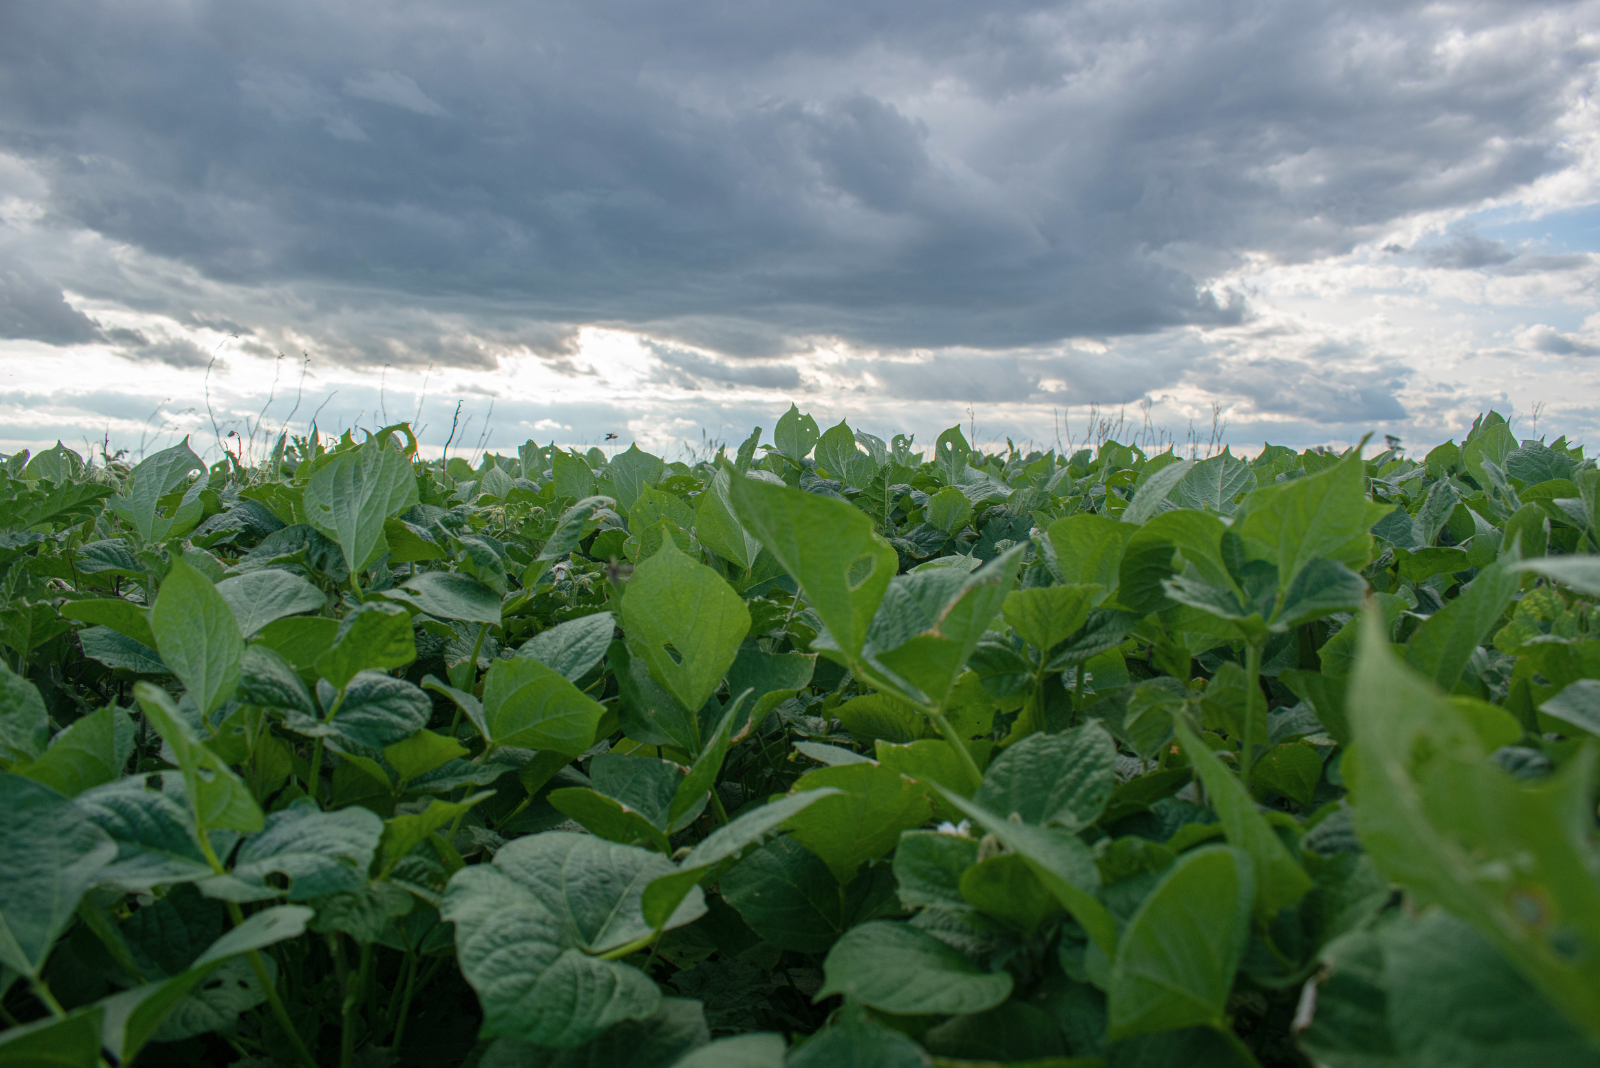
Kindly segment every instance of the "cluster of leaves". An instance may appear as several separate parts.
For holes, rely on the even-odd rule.
[[[998,1064],[1415,1066],[1600,1063],[1600,857],[1595,847],[1600,649],[1600,470],[1566,442],[1518,441],[1494,413],[1424,459],[1266,447],[1256,458],[1183,459],[1108,442],[1095,452],[983,454],[952,428],[924,455],[790,410],[763,447],[759,427],[734,454],[695,464],[526,445],[515,455],[425,462],[405,425],[342,440],[282,439],[266,465],[203,464],[184,443],[127,467],[90,467],[64,447],[0,462],[0,1066],[122,1064],[604,1066],[728,1068]]]

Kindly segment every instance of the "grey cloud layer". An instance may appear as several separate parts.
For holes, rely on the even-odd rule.
[[[788,5],[666,5],[631,2],[456,3],[446,8],[357,4],[76,3],[14,5],[0,39],[0,145],[46,176],[46,225],[89,229],[235,284],[310,292],[298,314],[313,323],[386,308],[632,326],[737,357],[781,354],[806,337],[833,337],[872,348],[1008,348],[1240,321],[1243,299],[1205,288],[1247,249],[1294,261],[1345,250],[1395,218],[1501,195],[1565,165],[1559,121],[1593,57],[1592,46],[1556,25],[1564,5],[1492,4],[1266,3],[1159,0],[1138,4],[820,0]],[[0,273],[0,333],[60,343],[87,340],[94,326],[32,276]],[[390,339],[343,339],[352,362],[493,366],[493,352],[457,345],[435,326],[400,323]],[[789,389],[782,367],[760,364],[735,374],[662,349],[669,374]],[[962,394],[1029,395],[1049,368],[997,363]],[[1508,264],[1495,249],[1460,246],[1438,254],[1460,267]],[[560,327],[548,327],[536,350],[560,351]],[[193,297],[174,293],[168,312],[193,314]],[[1460,45],[1476,31],[1494,32],[1493,44]],[[147,352],[175,364],[189,353]]]

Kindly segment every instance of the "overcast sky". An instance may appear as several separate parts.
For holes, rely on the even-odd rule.
[[[1587,437],[1600,432],[1600,4],[1334,2],[919,0],[392,2],[55,0],[2,7],[0,40],[0,450],[88,438],[136,449],[192,431],[197,448],[230,431],[324,428],[418,419],[431,446],[444,444],[458,399],[468,448],[636,439],[659,452],[771,425],[792,400],[822,421],[926,440],[958,420],[984,442],[1082,440],[1091,406],[1178,438],[1209,437],[1216,404],[1236,445],[1343,443],[1375,430],[1419,446],[1460,435],[1484,406],[1515,414],[1522,431]]]

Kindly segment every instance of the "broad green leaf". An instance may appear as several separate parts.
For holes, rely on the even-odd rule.
[[[1196,463],[1184,473],[1172,496],[1176,503],[1183,508],[1230,514],[1236,510],[1235,497],[1256,488],[1256,477],[1248,462],[1232,456],[1226,446],[1222,453]]]
[[[1118,586],[1120,565],[1124,549],[1139,528],[1109,516],[1084,513],[1079,513],[1053,521],[1046,532],[1054,554],[1053,568],[1060,582],[1069,585],[1096,584],[1113,593]]]
[[[184,684],[203,716],[210,713],[231,695],[237,683],[244,643],[236,618],[226,599],[218,593],[213,583],[180,558],[174,558],[151,611],[151,626],[162,660]]]
[[[828,866],[839,883],[848,885],[861,865],[892,850],[902,831],[921,825],[931,814],[931,805],[921,789],[894,770],[875,764],[857,764],[821,768],[803,775],[794,788],[798,792],[831,786],[843,792],[820,802],[791,817],[786,824],[793,838],[818,855]]]
[[[241,703],[266,708],[297,712],[309,716],[315,716],[317,711],[304,682],[291,664],[281,655],[263,644],[254,643],[246,647],[241,664],[240,680],[235,696]]]
[[[164,1025],[202,983],[240,955],[302,935],[314,911],[302,906],[285,905],[262,910],[217,940],[190,967],[170,977],[115,994],[100,1003],[104,1011],[102,1038],[105,1048],[115,1051],[123,1063],[129,1063],[150,1040],[175,1038]],[[257,1004],[265,995],[258,995],[255,1000]]]
[[[1286,593],[1304,568],[1314,559],[1325,558],[1358,570],[1368,562],[1371,550],[1370,528],[1393,507],[1372,503],[1365,492],[1365,467],[1358,447],[1332,466],[1315,475],[1262,487],[1249,494],[1241,506],[1244,514],[1233,527],[1254,557],[1265,560],[1277,567],[1279,593]]]
[[[1059,734],[1034,734],[1000,753],[985,773],[982,787],[973,798],[974,803],[994,813],[1019,816],[1024,823],[1042,826],[1059,826],[1075,833],[1097,821],[1116,784],[1116,744],[1098,721],[1091,723]]]
[[[963,908],[967,903],[961,892],[961,879],[964,872],[978,861],[978,842],[961,835],[931,831],[916,830],[903,833],[895,851],[893,866],[898,896],[906,908],[928,907]]]
[[[1312,888],[1311,879],[1262,815],[1238,778],[1222,764],[1209,747],[1181,719],[1176,726],[1177,735],[1219,818],[1229,843],[1247,855],[1252,863],[1255,913],[1263,922],[1270,922],[1280,909],[1294,905]]]
[[[769,653],[755,647],[742,647],[727,671],[728,693],[737,695],[748,689],[752,691],[751,702],[741,711],[741,719],[732,725],[732,735],[735,740],[742,738],[750,726],[759,726],[773,708],[809,684],[815,671],[816,656],[798,653]]]
[[[629,517],[629,529],[633,535],[624,543],[624,554],[636,562],[652,557],[658,553],[664,540],[670,540],[682,551],[697,556],[690,531],[694,524],[694,512],[685,501],[673,493],[646,487],[635,502]]]
[[[588,788],[569,787],[552,791],[546,796],[550,805],[601,839],[626,845],[643,845],[663,854],[672,851],[667,835],[649,818],[620,801]]]
[[[581,500],[590,497],[595,487],[593,472],[588,462],[575,456],[570,452],[557,451],[551,457],[555,497]]]
[[[779,452],[797,463],[809,453],[821,435],[818,426],[810,415],[800,413],[792,403],[790,409],[780,417],[774,430],[774,442]]]
[[[134,747],[135,726],[126,712],[113,706],[106,706],[77,720],[53,739],[48,749],[37,761],[11,769],[19,774],[48,786],[69,797],[74,797],[91,788],[120,778]]]
[[[879,740],[875,745],[875,755],[879,763],[916,782],[926,785],[939,784],[964,796],[970,796],[981,786],[981,779],[975,777],[949,741],[942,739],[926,739],[900,744]],[[940,815],[949,815],[935,798],[935,807]],[[798,748],[808,743],[795,743]]]
[[[1518,589],[1519,575],[1510,568],[1519,562],[1513,554],[1486,568],[1457,596],[1419,626],[1407,644],[1405,657],[1408,665],[1426,675],[1447,692],[1455,686],[1473,655],[1496,627]]]
[[[1221,543],[1227,528],[1217,515],[1180,508],[1155,516],[1129,538],[1116,567],[1116,603],[1139,615],[1145,615],[1171,605],[1163,582],[1178,575],[1192,576],[1207,585],[1238,595],[1240,591],[1222,556]]]
[[[1458,919],[1435,909],[1414,922],[1390,924],[1378,929],[1383,951],[1389,1025],[1396,1046],[1408,1063],[1426,1068],[1500,1068],[1507,1065],[1581,1065],[1600,1061],[1600,1044],[1590,1041],[1557,1012],[1480,934]]]
[[[919,1046],[902,1032],[867,1020],[858,1013],[819,1032],[792,1053],[785,1062],[786,1068],[923,1068],[929,1061]]]
[[[927,523],[952,537],[966,527],[973,514],[972,501],[957,487],[947,487],[931,495],[924,509]]]
[[[49,741],[49,724],[47,711],[35,685],[14,673],[9,666],[0,661],[0,758],[9,764],[30,762],[43,754]]]
[[[330,894],[360,890],[367,884],[367,873],[384,829],[381,818],[366,808],[355,806],[324,813],[309,798],[302,798],[267,817],[263,829],[245,840],[239,850],[230,873],[199,883],[206,896],[233,901],[253,901],[284,895],[291,901],[302,901]],[[288,879],[287,888],[280,885],[274,875]]]
[[[103,1009],[97,1005],[75,1011],[62,1018],[49,1017],[0,1032],[0,1065],[4,1068],[99,1068],[104,1063],[101,1057]]]
[[[983,859],[962,873],[959,884],[960,894],[966,903],[1032,937],[1050,919],[1061,914],[1062,905],[1040,881],[1023,858],[1013,853]]]
[[[781,948],[806,953],[822,953],[865,912],[869,916],[886,902],[878,900],[878,891],[887,890],[888,904],[892,904],[893,882],[887,868],[870,868],[846,886],[841,886],[821,859],[789,836],[775,838],[743,858],[719,880],[719,890],[749,926],[766,941]]]
[[[987,972],[965,955],[931,935],[903,923],[875,921],[851,928],[832,946],[824,963],[824,983],[816,997],[838,994],[883,1011],[900,1015],[973,1013],[983,1011],[1001,1003],[1011,994],[1013,979],[1007,971]]]
[[[1197,1026],[1226,1029],[1225,1007],[1250,931],[1250,904],[1253,896],[1251,860],[1242,850],[1226,847],[1207,847],[1185,854],[1166,873],[1130,919],[1116,952],[1108,995],[1108,1037],[1115,1040],[1143,1033]]]
[[[974,451],[962,435],[959,424],[942,432],[936,440],[931,460],[945,485],[953,485],[959,482],[967,467],[967,461]]]
[[[1175,489],[1194,465],[1193,460],[1181,460],[1169,464],[1154,472],[1136,491],[1134,496],[1120,517],[1121,521],[1139,526],[1155,515]]]
[[[575,550],[583,539],[596,530],[599,523],[605,521],[620,525],[620,519],[612,509],[615,502],[612,498],[604,496],[592,496],[578,501],[564,512],[555,529],[536,559],[541,560],[557,560]]]
[[[385,759],[405,781],[413,779],[432,771],[450,761],[467,755],[469,751],[455,739],[427,730],[419,730],[409,737],[385,747],[383,751]]]
[[[173,751],[178,763],[198,827],[204,830],[235,830],[248,833],[259,830],[263,824],[263,814],[245,784],[227,764],[205,747],[166,692],[148,683],[141,682],[134,685],[134,695],[147,719]]]
[[[1252,772],[1254,786],[1275,791],[1303,805],[1310,803],[1322,774],[1322,756],[1315,746],[1302,742],[1292,742],[1273,747],[1259,758]]]
[[[491,1045],[477,1064],[478,1068],[651,1068],[682,1068],[698,1052],[712,1047],[705,1046],[710,1034],[701,1003],[690,999],[663,997],[656,1011],[646,1018],[622,1020],[594,1039],[572,1049],[555,1050],[502,1038]],[[721,1068],[739,1068],[734,1064],[723,1063]],[[779,1038],[779,1066],[783,1041]],[[680,1058],[687,1053],[689,1060]]]
[[[616,621],[610,612],[598,612],[562,623],[533,636],[516,651],[517,657],[532,657],[576,684],[603,658],[613,638]]]
[[[615,489],[617,505],[625,511],[631,508],[643,487],[652,486],[659,482],[665,470],[665,465],[662,459],[639,449],[634,442],[627,450],[613,457],[607,466],[606,475]]]
[[[321,617],[297,617],[279,620],[266,626],[252,644],[267,647],[276,652],[297,669],[310,670],[318,659],[331,648],[340,621]]]
[[[210,877],[214,872],[196,840],[194,814],[179,789],[149,789],[144,776],[132,776],[88,790],[76,797],[75,804],[117,844],[117,856],[100,874],[100,879],[130,892],[147,893],[155,886]]]
[[[846,701],[837,708],[834,713],[859,744],[868,745],[880,739],[899,744],[934,735],[934,728],[926,717],[922,716],[908,702],[887,693],[871,693]]]
[[[153,648],[157,642],[150,628],[149,609],[126,600],[109,598],[65,602],[58,610],[62,617],[104,626],[149,648]]]
[[[14,775],[0,773],[0,803],[7,817],[0,825],[0,964],[31,977],[37,977],[56,940],[68,926],[84,892],[97,881],[103,869],[117,856],[117,846],[87,815],[54,790]]]
[[[641,817],[659,832],[664,844],[674,798],[685,778],[685,770],[669,761],[611,753],[596,755],[590,762],[590,779],[596,792],[618,802]]]
[[[1015,584],[1017,568],[1024,546],[1016,545],[968,574],[954,568],[938,568],[899,577],[890,585],[872,625],[858,672],[880,689],[888,689],[932,712],[942,711],[951,698],[951,692],[968,661]]]
[[[361,756],[374,756],[376,752],[407,738],[426,725],[433,709],[426,694],[413,684],[378,671],[362,671],[350,680],[341,695],[335,695],[327,684],[318,684],[325,706],[336,709],[326,721],[291,713],[285,717],[285,725],[291,730],[307,736],[328,738],[339,748]]]
[[[416,478],[409,460],[389,444],[387,436],[373,436],[358,448],[334,456],[313,472],[304,489],[304,504],[309,524],[338,544],[352,573],[362,570],[388,548],[384,539],[384,521],[419,502]]]
[[[641,911],[642,894],[651,881],[674,870],[670,861],[651,851],[605,842],[588,835],[554,832],[515,840],[495,855],[495,867],[554,907],[567,938],[590,954],[607,953],[649,938],[653,930]],[[701,894],[692,892],[667,921],[667,929],[691,922],[705,912]]]
[[[106,508],[134,528],[145,543],[156,539],[158,532],[158,501],[176,488],[189,473],[206,471],[204,463],[191,450],[186,436],[182,442],[147,457],[134,467],[130,475],[130,483],[121,495],[108,499]]]
[[[860,461],[865,458],[858,444],[855,434],[846,421],[842,421],[821,435],[815,444],[815,459],[823,474],[828,478],[849,483],[851,473],[861,471]]]
[[[370,669],[384,670],[405,666],[417,658],[411,618],[402,606],[380,601],[372,601],[358,606],[341,620],[331,649],[317,660],[316,669],[336,690],[343,690],[358,673]]]
[[[669,805],[667,830],[674,833],[686,827],[700,814],[714,789],[731,742],[733,730],[753,692],[747,689],[730,700],[701,752],[696,757],[688,773],[677,786]]]
[[[501,598],[494,590],[472,578],[459,572],[431,571],[413,577],[391,594],[408,601],[427,614],[438,618],[499,625],[501,621]]]
[[[782,1035],[769,1032],[758,1032],[735,1035],[718,1039],[693,1051],[673,1062],[673,1068],[784,1068],[785,1062],[786,1044]]]
[[[729,496],[735,513],[748,531],[754,533],[801,587],[809,604],[815,608],[846,661],[858,659],[869,626],[898,567],[898,554],[874,531],[870,517],[847,503],[745,477],[731,480]]]
[[[760,542],[750,534],[735,516],[730,498],[730,482],[734,478],[743,476],[720,467],[695,502],[695,534],[700,543],[718,555],[749,572],[754,567],[762,547]]]
[[[1461,450],[1461,462],[1480,488],[1488,490],[1491,480],[1484,465],[1487,461],[1503,469],[1509,455],[1518,448],[1518,442],[1506,423],[1502,422],[1485,424],[1481,431],[1464,444]]]
[[[1043,885],[1055,896],[1108,958],[1114,954],[1117,941],[1116,921],[1095,895],[1099,887],[1099,874],[1089,849],[1079,837],[1063,829],[1035,827],[1008,819],[935,785],[945,800],[996,838],[1014,853],[1022,856]]]
[[[731,862],[776,833],[787,819],[813,804],[840,792],[830,787],[790,795],[754,808],[714,831],[693,848],[673,873],[656,878],[647,888],[642,900],[643,915],[653,928],[660,928],[694,886],[707,881]]]
[[[387,878],[399,862],[425,841],[430,835],[461,817],[474,806],[494,795],[494,791],[480,791],[457,801],[445,801],[436,797],[430,798],[426,807],[420,812],[396,816],[384,822],[380,843],[381,869],[379,878]]]
[[[672,745],[691,753],[696,750],[697,716],[651,677],[645,660],[630,655],[626,642],[616,641],[608,648],[607,655],[619,692],[618,712],[620,725],[627,737],[642,744]]]
[[[682,553],[668,540],[655,555],[638,563],[630,579],[622,605],[622,624],[628,636],[630,653],[646,662],[653,676],[689,709],[700,709],[720,684],[751,624],[750,615],[739,595],[710,568]]]
[[[437,542],[433,533],[423,527],[392,517],[384,520],[384,540],[388,550],[390,563],[408,563],[444,559],[448,554],[446,549]]]
[[[1505,569],[1514,572],[1531,572],[1568,586],[1590,596],[1600,596],[1600,555],[1571,555],[1573,556],[1546,557],[1520,562],[1508,563]]]
[[[1073,634],[1085,624],[1098,596],[1104,593],[1104,587],[1092,584],[1071,584],[1016,590],[1007,595],[1002,610],[1006,622],[1027,642],[1042,651],[1047,651]]]
[[[518,658],[495,661],[483,679],[483,713],[493,744],[557,751],[576,758],[592,745],[605,709],[558,673],[533,659]]]
[[[233,611],[243,637],[250,638],[268,624],[281,618],[322,609],[327,601],[325,595],[307,580],[280,569],[263,569],[225,579],[214,587]]]
[[[1356,825],[1363,846],[1387,877],[1469,922],[1576,1025],[1600,1039],[1600,954],[1571,952],[1569,946],[1600,946],[1600,883],[1588,868],[1595,750],[1582,749],[1561,770],[1543,782],[1523,785],[1489,761],[1475,724],[1425,679],[1402,666],[1392,654],[1379,620],[1370,611],[1362,624],[1361,646],[1348,705],[1356,740],[1340,766],[1353,799]]]
[[[499,858],[509,850],[530,846],[549,835],[519,839],[498,854],[495,863],[464,867],[452,877],[439,910],[444,920],[454,923],[456,955],[463,974],[476,991],[483,1014],[481,1037],[504,1037],[545,1046],[568,1048],[582,1045],[621,1021],[648,1017],[658,1009],[662,998],[656,984],[635,968],[586,955],[551,909],[561,902],[545,897],[543,885],[527,885],[505,870]]]

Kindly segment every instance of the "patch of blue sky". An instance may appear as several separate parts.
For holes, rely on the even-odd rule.
[[[1600,203],[1545,214],[1536,218],[1529,217],[1526,208],[1515,205],[1474,214],[1462,219],[1482,238],[1501,241],[1515,248],[1521,248],[1531,245],[1544,252],[1600,252]]]

